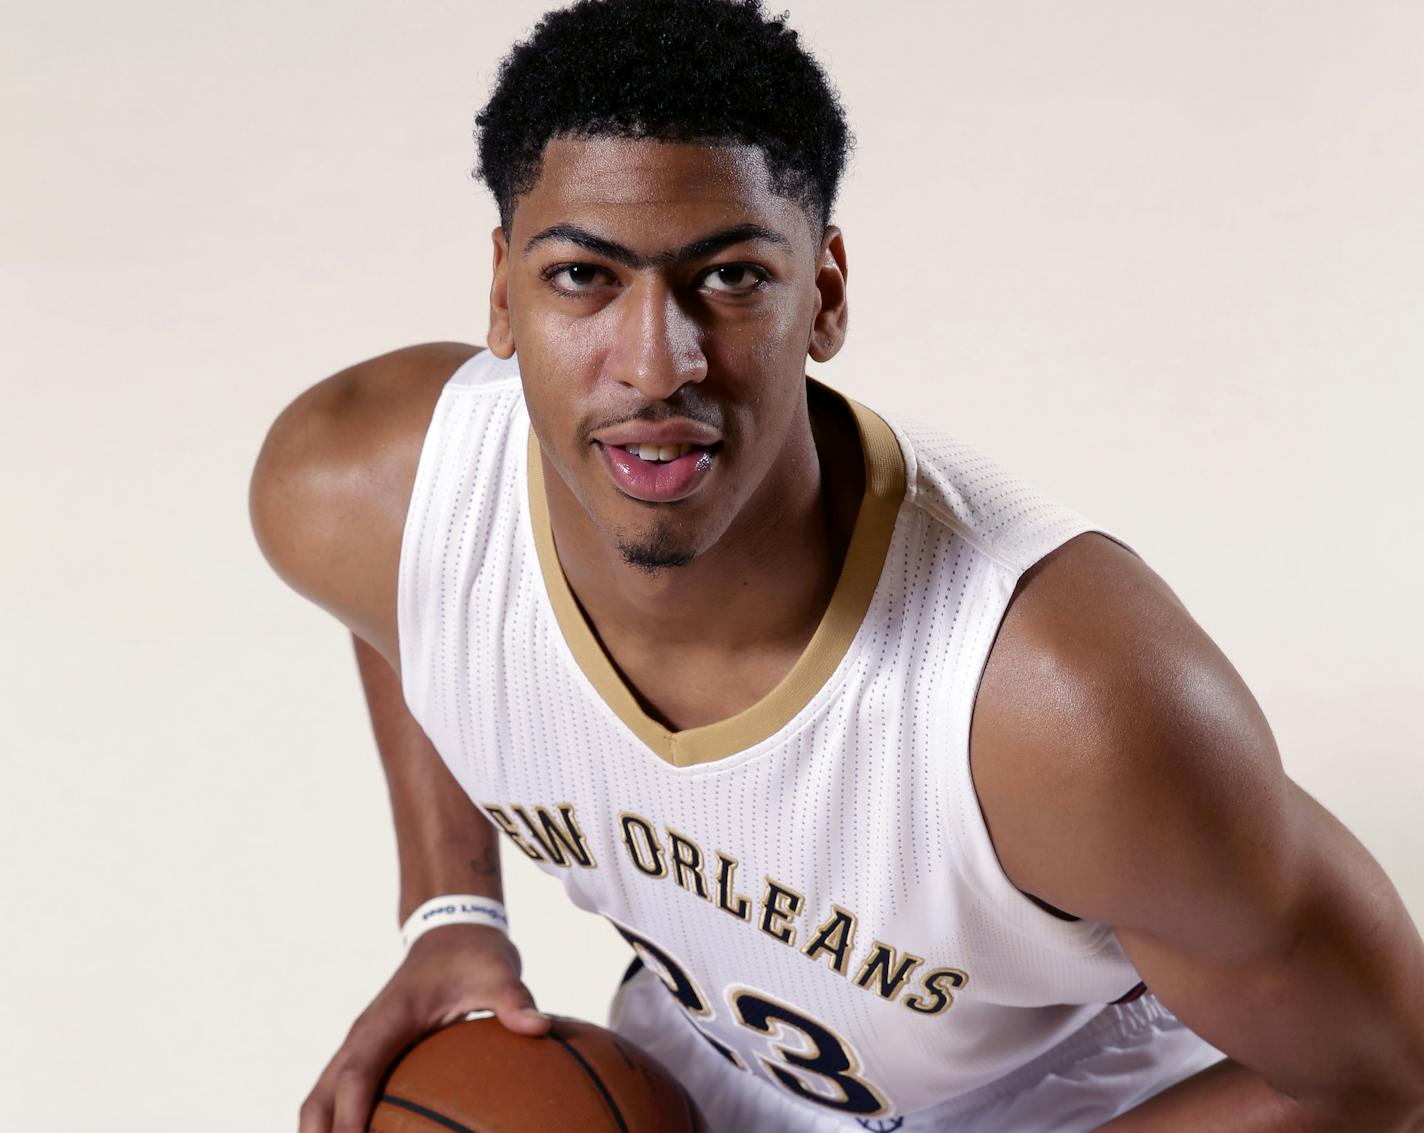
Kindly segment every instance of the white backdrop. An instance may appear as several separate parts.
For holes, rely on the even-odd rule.
[[[470,179],[472,122],[502,54],[542,11],[541,3],[197,3],[4,2],[0,468],[6,537],[3,768],[3,1046],[9,1124],[67,1131],[294,1129],[298,1104],[357,1013],[397,964],[395,856],[385,793],[344,630],[269,574],[246,528],[246,479],[267,424],[296,391],[355,360],[423,339],[484,340],[493,204]],[[817,376],[886,412],[931,417],[1128,539],[1170,583],[1245,676],[1271,719],[1290,772],[1356,830],[1424,920],[1424,860],[1419,492],[1424,352],[1424,74],[1416,65],[1424,8],[1404,1],[1311,6],[1282,0],[1034,3],[795,0],[790,16],[838,82],[860,142],[836,218],[847,234],[853,317],[848,348]],[[626,955],[602,924],[567,907],[555,885],[506,853],[511,912],[532,988],[544,1007],[599,1019]]]

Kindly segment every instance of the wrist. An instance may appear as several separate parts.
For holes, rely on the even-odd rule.
[[[438,895],[455,894],[477,896],[503,901],[503,891],[497,847],[493,844],[481,848],[465,842],[450,841],[423,846],[418,852],[410,850],[401,855],[398,916],[402,925],[415,909],[427,900]]]
[[[508,931],[508,919],[504,904],[493,898],[476,894],[446,894],[429,899],[414,910],[404,921],[401,928],[402,944],[407,951],[424,934],[440,927],[451,925],[472,925],[492,928],[506,935]]]

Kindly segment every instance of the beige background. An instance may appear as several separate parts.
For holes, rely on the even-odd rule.
[[[503,50],[541,11],[540,3],[8,3],[3,20],[3,399],[4,781],[0,796],[5,908],[0,1052],[8,1127],[117,1131],[294,1129],[297,1105],[351,1021],[397,963],[394,856],[384,789],[343,631],[269,574],[246,529],[246,477],[267,423],[299,389],[355,360],[421,339],[483,340],[494,207],[468,176],[471,125]],[[791,18],[837,79],[861,142],[836,217],[847,233],[854,318],[848,349],[818,375],[883,411],[932,417],[1133,542],[1237,664],[1267,710],[1291,773],[1356,829],[1424,919],[1424,769],[1421,764],[1419,453],[1424,355],[1424,73],[1416,66],[1424,9],[1408,2],[877,3],[794,1]],[[625,957],[621,946],[516,857],[509,867],[514,930],[542,1005],[599,1019]]]

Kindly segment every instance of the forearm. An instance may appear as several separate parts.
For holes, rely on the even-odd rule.
[[[353,635],[357,662],[390,795],[400,869],[399,921],[403,922],[415,908],[430,897],[448,893],[470,893],[502,899],[497,833],[454,779],[433,745],[405,706],[398,679],[385,659],[370,645]]]
[[[1295,1102],[1275,1090],[1256,1074],[1228,1058],[1150,1098],[1141,1105],[1102,1126],[1099,1133],[1197,1133],[1205,1128],[1217,1133],[1306,1133],[1317,1128]]]
[[[1100,1127],[1099,1133],[1199,1133],[1204,1129],[1217,1133],[1326,1133],[1332,1131],[1355,1133],[1417,1133],[1424,1130],[1424,1115],[1409,1115],[1390,1103],[1360,1096],[1357,1101],[1330,1106],[1297,1102],[1271,1087],[1261,1076],[1227,1058],[1161,1092],[1139,1106]]]

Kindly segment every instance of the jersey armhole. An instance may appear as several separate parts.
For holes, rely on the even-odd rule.
[[[960,743],[951,763],[955,780],[951,785],[948,827],[955,865],[963,881],[994,913],[999,921],[1012,931],[1046,947],[1068,955],[1089,955],[1116,944],[1111,926],[1098,921],[1069,919],[1015,886],[1003,868],[995,850],[972,777],[969,740],[973,714],[988,659],[1014,591],[1024,569],[1010,568],[996,561],[981,576],[979,591],[969,603],[983,610],[973,636],[973,695],[967,698],[968,709],[957,731]],[[1033,556],[1033,561],[1078,535],[1090,531],[1101,533],[1136,554],[1135,550],[1114,534],[1084,520],[1077,529],[1059,530],[1055,543]]]
[[[425,631],[439,617],[439,583],[431,576],[429,548],[424,548],[433,506],[440,493],[439,465],[447,448],[445,423],[453,401],[479,387],[501,381],[511,369],[517,378],[512,362],[502,367],[499,359],[486,348],[478,351],[462,362],[446,380],[437,398],[422,443],[403,526],[398,563],[396,605],[397,644],[403,700],[414,717],[423,723],[423,711],[428,695],[424,677],[429,667],[420,663],[428,648]]]

